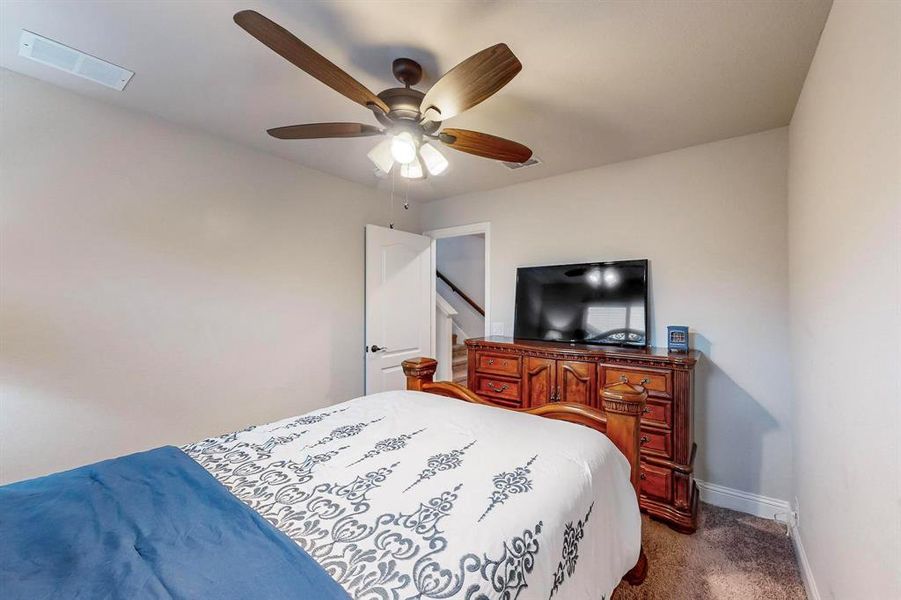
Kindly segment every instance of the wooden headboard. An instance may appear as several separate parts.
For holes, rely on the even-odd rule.
[[[582,404],[557,402],[532,408],[511,408],[482,397],[462,386],[451,382],[434,382],[433,378],[437,367],[437,360],[423,357],[404,361],[402,365],[408,390],[427,392],[479,404],[580,424],[594,429],[607,436],[627,458],[631,466],[631,482],[638,496],[640,475],[639,457],[640,441],[640,420],[647,396],[645,388],[622,382],[602,388],[600,395],[605,414],[594,408]],[[647,570],[647,558],[642,550],[637,564],[623,579],[635,586],[644,580]]]
[[[639,477],[640,420],[647,396],[644,388],[622,382],[604,388],[601,393],[601,399],[606,415],[594,408],[581,404],[562,402],[552,403],[533,408],[510,408],[480,396],[465,387],[449,382],[434,382],[433,377],[437,367],[437,361],[430,358],[416,358],[402,362],[408,390],[423,391],[479,404],[571,422],[590,427],[606,435],[620,450],[630,462],[632,483],[638,493]]]

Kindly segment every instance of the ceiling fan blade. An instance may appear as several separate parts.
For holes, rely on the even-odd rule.
[[[287,60],[339,93],[364,106],[374,104],[386,113],[390,110],[387,105],[367,88],[281,26],[253,10],[245,10],[234,14],[234,21],[251,35]]]
[[[446,145],[454,149],[481,157],[509,162],[520,163],[527,161],[532,155],[532,151],[528,147],[513,141],[483,133],[460,129],[443,129],[439,135],[439,139]]]
[[[450,70],[429,89],[422,101],[420,110],[427,120],[436,121],[444,121],[480,103],[501,89],[521,71],[522,65],[506,44],[501,43],[481,51],[465,60]]]
[[[281,139],[310,139],[364,137],[380,135],[384,132],[376,126],[355,123],[339,122],[337,123],[322,123],[304,124],[280,127],[267,130],[270,136]]]

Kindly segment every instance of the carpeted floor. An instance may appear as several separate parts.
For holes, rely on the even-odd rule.
[[[790,539],[785,536],[784,527],[774,522],[702,503],[698,531],[690,536],[677,533],[666,526],[643,516],[643,540],[650,566],[647,578],[641,586],[633,587],[623,583],[614,591],[613,600],[670,600],[739,600],[756,599],[779,600],[806,600],[805,594]]]

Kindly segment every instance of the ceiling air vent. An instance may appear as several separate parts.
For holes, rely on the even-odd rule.
[[[23,29],[19,44],[19,56],[24,57],[117,90],[122,91],[131,78],[134,72],[89,55],[50,39],[38,35]]]
[[[536,165],[541,164],[541,160],[537,156],[533,156],[526,161],[522,163],[520,163],[501,161],[504,166],[511,170],[517,170]]]

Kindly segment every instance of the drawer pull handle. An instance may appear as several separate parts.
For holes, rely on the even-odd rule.
[[[639,479],[642,480],[646,480],[646,474],[643,472],[641,472],[639,476]]]
[[[493,365],[495,363],[495,359],[491,358],[490,357],[487,361],[488,366],[489,365]]]
[[[643,409],[643,414],[648,414],[652,412],[652,410],[650,407],[646,406]]]
[[[641,436],[640,441],[640,445],[643,445],[649,442],[650,440],[651,439],[646,436]]]
[[[506,384],[498,386],[492,382],[487,382],[486,385],[490,390],[499,393],[503,392],[510,387]]]
[[[628,377],[625,375],[621,375],[619,379],[622,383],[629,383]],[[651,382],[649,378],[644,378],[640,380],[639,385],[644,385]]]

